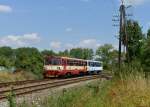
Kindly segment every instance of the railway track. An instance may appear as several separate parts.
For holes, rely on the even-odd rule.
[[[109,79],[111,78],[111,76],[103,73],[104,74],[96,75],[88,76],[73,78],[66,79],[56,80],[51,80],[47,79],[43,80],[38,80],[34,81],[36,80],[22,81],[14,82],[4,83],[0,84],[0,100],[8,98],[6,97],[6,93],[10,93],[11,92],[15,93],[16,97],[17,96],[28,94],[42,90],[47,89],[48,89],[52,88],[66,85],[76,83],[83,81],[96,79],[100,78],[104,78]]]
[[[43,81],[49,81],[51,79],[46,79],[42,80],[30,80],[20,81],[12,82],[8,82],[0,83],[0,88],[6,87],[12,85],[14,86],[27,84],[31,83],[35,83]]]

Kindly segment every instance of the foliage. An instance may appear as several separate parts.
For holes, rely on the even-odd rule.
[[[64,50],[66,51],[61,51],[58,53],[58,57],[59,56],[69,57],[70,55],[70,54],[69,50]]]
[[[16,107],[16,96],[14,92],[13,87],[10,92],[9,94],[8,92],[7,99],[9,103],[9,107]]]
[[[148,29],[147,34],[147,38],[150,38],[150,29]]]
[[[140,55],[141,52],[142,42],[141,42],[144,38],[144,36],[142,32],[142,30],[139,24],[138,23],[138,22],[130,20],[128,21],[127,22],[127,28],[128,40],[128,44],[129,58],[131,61],[140,57],[141,53]]]
[[[13,66],[14,66],[14,58],[15,58],[13,49],[12,49],[9,47],[0,47],[0,66],[5,66],[3,67],[9,68]]]
[[[105,44],[99,47],[98,48],[96,51],[96,56],[97,54],[100,58],[100,61],[104,62],[103,63],[104,68],[108,69],[109,67],[109,65],[113,64],[117,57],[118,53],[116,50],[114,50],[113,46],[110,44]]]
[[[43,59],[41,53],[35,48],[19,48],[15,50],[16,58],[16,60],[15,65],[17,69],[19,69],[32,72],[33,73],[40,77],[42,76],[43,63]]]
[[[123,78],[117,78],[113,79],[110,81],[101,81],[89,83],[88,85],[84,86],[77,87],[69,89],[66,90],[58,93],[57,91],[56,94],[48,96],[47,98],[42,99],[39,101],[33,104],[36,107],[42,106],[43,107],[149,107],[150,105],[150,87],[149,80],[145,79],[143,74],[141,73],[130,73],[132,74],[126,76],[125,77],[123,73],[121,77]],[[32,107],[30,104],[25,107],[29,106]]]
[[[114,80],[112,85],[109,91],[108,92],[107,103],[108,101],[111,105],[111,107],[143,107],[141,106],[149,107],[150,101],[149,90],[150,92],[150,85],[148,83],[149,79],[148,82],[144,77],[144,75],[140,73],[138,74],[133,73],[129,75],[128,74],[125,78],[123,73],[123,78]],[[134,72],[136,72],[135,70]]]
[[[148,38],[145,43],[142,49],[141,62],[143,66],[144,71],[149,72],[150,72],[150,38]]]
[[[117,78],[124,77],[129,76],[127,75],[135,74],[136,76],[137,72],[139,75],[139,73],[143,73],[143,70],[142,65],[140,60],[134,60],[129,63],[122,63],[120,69],[118,67],[114,67],[113,70],[115,74],[115,75]]]
[[[52,50],[44,50],[41,52],[42,56],[53,56],[57,54]]]
[[[94,53],[92,49],[85,48],[81,49],[83,48],[74,48],[70,50],[70,56],[75,58],[84,59],[92,59]]]
[[[36,77],[36,76],[29,72],[19,72],[15,73],[11,72],[1,71],[0,74],[0,82],[7,82],[18,81],[31,80],[35,79]]]
[[[83,56],[82,54],[83,58],[81,59],[88,59],[89,60],[93,58],[94,53],[92,49],[84,48],[83,51]]]
[[[99,96],[101,88],[100,89],[100,84],[104,84],[100,82],[98,82],[93,83],[95,84],[91,83],[85,86],[73,88],[68,89],[64,89],[60,92],[53,93],[54,95],[49,96],[43,99],[31,105],[26,103],[26,105],[32,107],[32,105],[33,105],[36,107],[38,106],[49,107],[92,107],[94,106],[89,106],[89,103],[90,105],[92,99],[95,97],[96,97],[96,99],[98,94]],[[21,107],[22,107],[22,105],[18,106]],[[95,88],[95,87],[99,87],[99,88]],[[34,105],[37,104],[35,105],[37,106]]]

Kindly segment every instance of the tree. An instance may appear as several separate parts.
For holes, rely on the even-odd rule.
[[[142,48],[141,57],[141,61],[144,71],[148,71],[149,73],[150,69],[150,28],[147,32],[147,40],[146,38],[144,42],[143,40],[144,44]]]
[[[143,46],[142,53],[141,62],[145,71],[150,71],[150,37],[146,42],[147,43]]]
[[[147,34],[147,38],[150,38],[150,29],[148,29]]]
[[[83,48],[74,48],[70,50],[70,56],[75,58],[84,59],[92,59],[93,55],[93,50],[91,49],[85,48],[81,49]]]
[[[9,68],[13,66],[14,66],[15,59],[14,50],[9,47],[0,47],[0,66],[5,66],[3,67]]]
[[[82,54],[83,58],[84,59],[88,59],[89,60],[93,59],[93,57],[94,53],[92,49],[84,48],[83,51],[83,56]]]
[[[58,56],[69,57],[70,56],[70,52],[67,50],[63,50],[65,51],[59,51]]]
[[[144,38],[144,34],[143,36],[142,30],[138,23],[138,22],[130,20],[128,21],[127,22],[127,28],[128,42],[128,50],[129,54],[128,52],[129,56],[129,60],[131,61],[135,59],[138,59],[140,56],[140,52],[141,54],[140,50],[141,52],[142,42],[141,42]]]
[[[35,74],[40,77],[42,76],[43,66],[43,58],[41,53],[35,48],[19,48],[15,50],[16,58],[16,60],[15,64],[18,70],[19,69],[26,71],[31,72]]]
[[[74,48],[70,50],[70,56],[75,58],[79,58],[82,59],[82,57],[83,53],[82,48]]]
[[[41,52],[42,56],[52,56],[57,54],[52,50],[44,50]]]
[[[111,54],[114,48],[113,47],[111,44],[105,44],[102,46],[98,47],[98,49],[96,51],[96,56],[97,54],[100,58],[100,61],[104,62],[103,63],[104,68],[106,68],[107,69],[109,64],[111,63],[111,57],[112,59]]]

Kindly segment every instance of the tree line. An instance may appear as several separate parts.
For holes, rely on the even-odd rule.
[[[42,76],[44,60],[44,56],[59,56],[70,57],[82,59],[91,60],[91,59],[100,60],[104,62],[104,65],[108,65],[106,64],[109,63],[112,58],[113,60],[113,56],[117,56],[117,50],[113,51],[114,49],[112,45],[110,44],[105,44],[105,45],[98,47],[98,48],[95,53],[92,49],[84,48],[75,48],[68,50],[61,51],[59,52],[55,52],[52,50],[47,50],[39,51],[37,48],[25,47],[14,49],[13,49],[10,47],[0,47],[0,66],[7,68],[11,68],[12,67],[16,68],[16,72],[17,71],[31,72],[40,77],[41,76]],[[98,56],[99,57],[94,57],[94,56]],[[112,55],[109,55],[110,54]]]

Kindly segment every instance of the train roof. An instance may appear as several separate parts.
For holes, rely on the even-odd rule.
[[[65,57],[60,57],[66,59],[78,60],[86,61],[87,60],[75,58]]]
[[[94,62],[98,62],[103,63],[101,61],[89,60],[82,59],[76,58],[66,57],[54,56],[47,56],[45,57],[56,58],[60,58],[73,60],[78,60],[83,61]]]
[[[79,60],[85,61],[87,60],[75,58],[67,57],[55,56],[47,56],[44,58],[59,58],[66,59]]]

